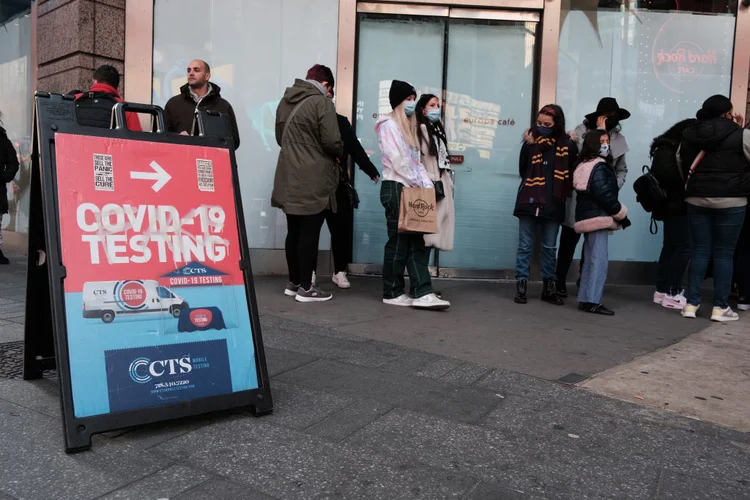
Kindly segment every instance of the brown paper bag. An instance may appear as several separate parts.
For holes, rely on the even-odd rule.
[[[430,188],[408,188],[404,187],[401,195],[398,228],[398,233],[414,233],[433,234],[438,232],[437,222],[436,201],[435,190]]]

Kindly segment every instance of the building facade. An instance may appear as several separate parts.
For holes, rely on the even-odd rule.
[[[387,92],[392,78],[410,81],[419,91],[444,96],[445,123],[455,171],[456,245],[453,252],[433,252],[433,270],[443,276],[503,278],[512,276],[517,242],[517,220],[512,214],[518,183],[517,167],[521,136],[540,105],[555,101],[563,107],[570,130],[596,109],[600,97],[612,96],[633,115],[621,125],[630,147],[627,157],[629,172],[621,197],[631,209],[632,227],[611,237],[610,254],[614,281],[635,282],[649,279],[661,246],[661,236],[649,234],[650,217],[637,206],[632,184],[648,161],[649,142],[678,120],[693,116],[705,97],[719,93],[730,96],[737,110],[747,110],[750,61],[750,10],[737,1],[655,0],[643,2],[604,0],[392,0],[383,3],[352,0],[41,0],[31,4],[29,12],[5,23],[18,23],[17,30],[0,34],[18,41],[16,50],[2,43],[0,107],[20,144],[29,139],[31,88],[56,92],[87,87],[92,68],[107,62],[122,69],[125,100],[163,105],[185,82],[185,67],[192,58],[206,59],[212,66],[212,78],[235,109],[243,143],[237,153],[248,234],[256,272],[284,273],[285,217],[269,205],[278,150],[274,136],[275,108],[285,88],[315,63],[329,65],[336,73],[336,109],[350,117],[360,139],[376,166],[380,161],[374,129],[376,117],[389,111]],[[386,235],[378,186],[355,171],[355,184],[362,201],[354,219],[352,272],[378,273]],[[3,228],[18,235],[10,239],[22,246],[29,202],[23,200],[28,165],[9,192],[15,207],[3,220]],[[321,272],[329,266],[329,234],[324,229],[321,239]],[[24,81],[5,86],[18,71],[24,72]]]

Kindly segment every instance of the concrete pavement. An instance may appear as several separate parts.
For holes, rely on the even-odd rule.
[[[257,286],[276,411],[258,420],[238,410],[96,435],[92,451],[71,456],[63,454],[56,379],[23,382],[4,369],[0,393],[0,499],[78,499],[101,498],[152,499],[444,499],[583,499],[587,498],[734,499],[750,497],[750,434],[640,404],[602,396],[581,388],[548,381],[573,372],[588,376],[605,369],[591,383],[604,378],[621,363],[637,363],[643,354],[661,347],[668,351],[673,342],[711,325],[705,320],[689,322],[649,304],[649,289],[608,289],[609,304],[619,313],[615,318],[594,318],[567,307],[555,308],[532,301],[523,311],[509,300],[508,285],[452,282],[439,285],[455,307],[444,315],[386,308],[377,302],[377,280],[353,278],[354,290],[340,293],[328,304],[302,305],[280,296],[282,279],[261,278]],[[23,307],[23,272],[18,265],[0,269],[0,367],[10,366],[17,353]]]

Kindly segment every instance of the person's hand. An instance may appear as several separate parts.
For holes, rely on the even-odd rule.
[[[607,117],[603,115],[598,117],[597,122],[597,128],[602,130],[606,130],[606,121]]]
[[[528,129],[524,132],[523,137],[523,141],[529,144],[533,144],[535,141],[530,129]]]
[[[574,131],[572,131],[568,133],[570,140],[574,142],[577,142],[578,138],[576,132]]]
[[[183,135],[187,136],[189,135],[187,131],[183,131],[178,135]]]
[[[375,184],[379,184],[378,183],[380,179],[380,176],[379,175],[377,176],[376,177],[372,179]]]
[[[736,112],[733,116],[734,121],[741,127],[744,127],[744,118],[741,114],[737,113]]]

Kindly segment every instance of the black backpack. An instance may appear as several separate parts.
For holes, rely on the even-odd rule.
[[[646,212],[652,213],[661,209],[668,203],[668,197],[666,192],[662,187],[656,177],[652,174],[651,169],[647,166],[643,166],[642,174],[634,183],[633,187],[637,197],[636,201],[641,204]]]
[[[90,91],[84,93],[76,102],[76,111],[79,125],[106,128],[110,128],[111,124],[111,120],[112,110],[117,101],[113,95],[103,92],[94,92]]]

